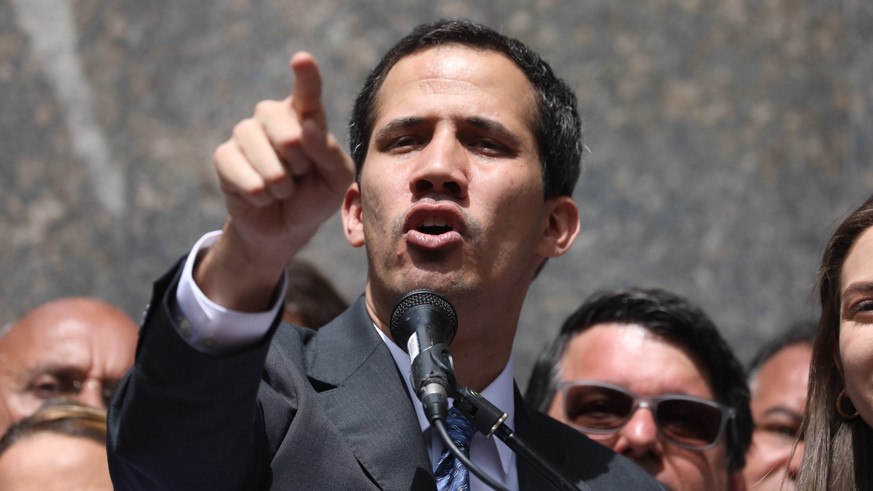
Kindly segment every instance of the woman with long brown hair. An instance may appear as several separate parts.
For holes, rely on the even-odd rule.
[[[807,412],[804,424],[805,448],[798,486],[800,490],[869,490],[873,489],[873,387],[873,227],[873,195],[866,202],[841,222],[825,249],[818,278],[821,313],[813,351]]]

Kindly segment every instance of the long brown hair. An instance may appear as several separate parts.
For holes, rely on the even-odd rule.
[[[803,427],[805,446],[797,489],[818,491],[833,490],[873,490],[873,477],[870,467],[873,457],[873,429],[860,418],[846,419],[836,412],[835,403],[844,386],[843,378],[837,366],[836,359],[839,355],[842,267],[852,247],[863,232],[873,225],[873,195],[839,224],[824,252],[818,276],[818,290],[821,306],[821,315],[817,328],[811,363],[808,401]]]

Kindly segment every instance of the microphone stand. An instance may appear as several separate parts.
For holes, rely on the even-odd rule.
[[[467,387],[455,388],[458,395],[455,399],[454,405],[471,420],[478,431],[489,437],[493,434],[499,438],[518,455],[532,465],[537,472],[551,483],[556,489],[566,491],[578,491],[579,489],[569,481],[553,466],[537,454],[504,423],[507,415],[475,391]]]

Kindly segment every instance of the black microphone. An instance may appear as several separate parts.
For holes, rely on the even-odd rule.
[[[428,290],[416,290],[406,294],[396,305],[391,315],[390,330],[394,341],[410,355],[411,363],[411,380],[413,388],[422,402],[425,415],[432,424],[435,419],[445,420],[448,410],[448,393],[454,393],[456,384],[452,357],[448,347],[457,332],[457,316],[451,304],[442,297]]]

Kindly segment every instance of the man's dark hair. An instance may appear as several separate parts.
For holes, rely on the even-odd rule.
[[[751,442],[753,426],[749,403],[750,395],[742,365],[705,312],[682,297],[663,290],[632,288],[595,293],[566,319],[556,339],[542,351],[537,360],[528,383],[525,398],[532,406],[545,410],[550,405],[560,379],[560,363],[569,342],[577,335],[598,324],[614,323],[639,325],[654,335],[685,349],[707,371],[703,375],[707,378],[717,401],[735,409],[734,427],[729,426],[727,431],[728,471],[741,470],[745,464],[745,455]]]
[[[797,344],[806,344],[812,347],[814,340],[816,323],[813,321],[801,321],[791,325],[784,331],[761,346],[755,354],[749,364],[747,372],[750,385],[764,364],[771,358],[784,349]]]
[[[441,20],[433,23],[420,25],[391,48],[369,75],[356,99],[349,124],[350,152],[356,166],[356,180],[360,183],[360,177],[376,117],[379,90],[391,68],[401,59],[426,49],[443,45],[461,45],[475,49],[495,51],[506,56],[518,66],[530,82],[536,95],[537,110],[532,128],[542,165],[545,199],[562,195],[571,196],[579,177],[582,152],[582,124],[577,111],[576,95],[562,80],[556,77],[548,63],[538,54],[522,43],[483,25],[464,20]]]

